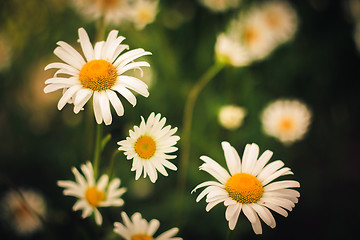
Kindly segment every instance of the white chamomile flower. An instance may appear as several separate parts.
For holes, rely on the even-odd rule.
[[[72,0],[71,2],[77,11],[86,18],[90,20],[95,20],[100,18],[104,18],[104,21],[115,25],[119,25],[129,17],[128,13],[131,8],[128,0]]]
[[[121,54],[129,46],[120,43],[126,38],[118,36],[118,31],[114,30],[110,32],[106,40],[97,42],[93,48],[86,32],[83,28],[78,29],[79,37],[79,41],[85,58],[66,42],[60,41],[56,44],[60,45],[53,52],[65,63],[59,62],[51,63],[45,67],[45,70],[52,69],[59,69],[52,78],[45,81],[48,85],[44,88],[44,92],[47,93],[62,89],[63,95],[57,104],[60,111],[67,103],[74,103],[74,113],[78,114],[93,95],[93,105],[96,122],[100,125],[103,121],[107,125],[111,124],[112,118],[110,104],[113,106],[118,116],[124,115],[124,108],[116,92],[123,96],[134,106],[136,105],[136,98],[130,90],[134,91],[145,97],[149,95],[146,84],[137,78],[123,74],[129,70],[138,69],[144,66],[148,67],[150,66],[146,61],[134,62],[135,59],[145,55],[151,55],[151,53],[139,48]]]
[[[179,237],[173,237],[178,233],[179,229],[177,228],[173,228],[161,234],[155,238],[153,236],[158,229],[160,225],[160,223],[157,219],[153,219],[149,222],[142,218],[141,214],[137,212],[132,215],[131,220],[124,211],[121,213],[123,224],[119,222],[114,222],[114,232],[118,234],[126,240],[183,240]]]
[[[220,62],[231,65],[235,67],[244,66],[246,66],[250,64],[252,60],[249,53],[243,45],[242,46],[238,40],[238,39],[233,38],[230,34],[222,33],[217,36],[217,39],[215,45],[215,53],[217,61]]]
[[[116,178],[109,182],[109,177],[104,173],[96,183],[93,167],[91,163],[87,162],[86,164],[82,164],[81,168],[83,175],[80,174],[78,170],[74,167],[72,171],[75,176],[76,182],[72,181],[58,181],[58,186],[65,188],[63,192],[65,196],[66,195],[73,196],[78,198],[77,202],[73,205],[73,211],[82,210],[82,218],[86,218],[94,212],[95,216],[95,220],[98,225],[102,225],[102,216],[97,208],[99,207],[122,206],[124,203],[123,199],[120,198],[126,190],[125,188],[119,188],[120,184],[120,179]]]
[[[225,216],[229,224],[229,228],[233,230],[237,223],[239,216],[242,210],[252,225],[253,230],[257,234],[262,234],[262,229],[260,219],[273,228],[276,226],[275,219],[269,209],[286,217],[288,214],[286,210],[291,211],[297,202],[300,195],[298,191],[288,188],[293,188],[300,187],[299,182],[292,180],[272,181],[281,176],[293,174],[289,168],[285,167],[283,162],[279,160],[267,164],[273,153],[267,149],[258,159],[259,147],[255,144],[247,144],[241,161],[237,151],[227,142],[221,142],[229,172],[212,159],[206,156],[201,156],[200,159],[204,161],[200,168],[215,177],[219,181],[207,181],[198,185],[193,191],[195,191],[199,188],[206,187],[199,195],[196,200],[197,202],[206,196],[206,211],[209,211],[216,205],[223,202],[226,207]]]
[[[302,139],[307,131],[310,124],[311,117],[311,113],[307,106],[303,103],[297,100],[287,100],[278,100],[270,104],[263,110],[261,118],[264,132],[268,135],[274,137],[278,139],[282,142],[286,144],[290,144],[298,140]]]
[[[166,159],[172,159],[176,158],[176,155],[169,155],[167,154],[178,150],[174,146],[180,138],[179,136],[173,135],[177,130],[176,126],[172,130],[170,125],[164,127],[166,120],[164,116],[161,120],[161,114],[151,113],[146,122],[142,116],[142,120],[140,126],[134,126],[134,131],[130,130],[129,135],[126,139],[118,142],[120,146],[119,150],[123,151],[128,160],[133,159],[131,171],[136,171],[135,180],[139,179],[143,171],[145,178],[148,174],[150,179],[153,183],[158,179],[157,171],[159,171],[162,175],[167,176],[166,167],[172,170],[176,171],[177,167]]]
[[[225,105],[220,108],[218,115],[218,120],[221,126],[225,128],[230,130],[234,130],[238,128],[242,125],[244,118],[246,115],[246,110],[242,107],[235,105]]]
[[[7,224],[8,222],[16,233],[23,236],[32,234],[39,230],[43,227],[43,221],[46,217],[46,203],[44,197],[36,191],[23,189],[19,189],[18,191],[12,190],[6,193],[4,197],[1,202],[2,211],[2,215]]]
[[[283,1],[277,1],[273,1],[265,2],[262,7],[261,10],[263,16],[266,24],[270,31],[275,41],[281,43],[287,41],[293,37],[296,31],[298,22],[297,15],[295,11],[291,5],[287,2]]]
[[[132,5],[129,12],[129,18],[134,24],[136,29],[141,30],[147,25],[153,22],[154,22],[156,16],[158,12],[158,0],[135,0],[132,4]]]

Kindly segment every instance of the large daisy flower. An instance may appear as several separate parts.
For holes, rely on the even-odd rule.
[[[154,219],[149,222],[142,218],[141,214],[137,212],[132,215],[131,221],[125,212],[122,212],[121,214],[124,224],[117,222],[114,223],[114,231],[121,236],[126,240],[183,240],[179,237],[173,237],[178,233],[179,229],[177,228],[173,228],[161,234],[155,238],[153,236],[159,227],[160,223],[157,219]]]
[[[174,146],[181,137],[172,135],[177,131],[176,127],[171,129],[170,125],[164,127],[166,120],[164,116],[161,120],[161,114],[151,113],[146,122],[143,117],[141,117],[142,121],[139,127],[135,126],[133,132],[131,129],[129,132],[130,137],[127,137],[126,140],[119,141],[118,144],[120,145],[119,150],[123,150],[128,159],[133,159],[133,162],[131,171],[136,171],[135,180],[139,179],[143,170],[144,178],[148,175],[153,184],[157,179],[157,170],[163,175],[167,177],[168,173],[166,171],[165,167],[175,171],[177,167],[166,159],[174,159],[177,155],[168,155],[168,153],[172,153],[178,149]]]
[[[291,211],[297,202],[300,195],[298,191],[289,188],[301,187],[299,182],[292,180],[272,181],[283,175],[293,174],[290,169],[286,167],[282,168],[285,164],[280,160],[267,164],[273,153],[267,149],[258,159],[259,147],[255,144],[247,144],[245,148],[242,161],[237,152],[228,142],[221,142],[229,172],[212,159],[206,156],[200,157],[205,163],[200,166],[200,170],[204,170],[216,178],[220,182],[212,181],[208,181],[200,184],[192,191],[196,191],[199,188],[206,187],[199,195],[196,200],[198,203],[205,195],[207,204],[206,211],[210,211],[217,204],[223,202],[226,207],[225,217],[228,221],[230,230],[233,230],[237,223],[241,210],[251,223],[255,234],[262,234],[261,219],[273,229],[276,225],[275,219],[269,209],[286,217],[288,214],[286,210]]]
[[[82,210],[82,218],[86,218],[94,212],[95,216],[95,220],[98,225],[102,225],[102,217],[100,213],[97,208],[99,207],[122,206],[124,203],[123,199],[120,198],[126,190],[125,188],[119,188],[120,184],[120,179],[116,178],[109,183],[109,177],[104,173],[97,182],[94,177],[94,173],[92,165],[90,162],[81,165],[81,169],[84,175],[80,174],[78,170],[74,167],[72,171],[75,176],[76,182],[70,181],[58,181],[58,185],[64,188],[64,195],[67,195],[79,198],[73,207],[73,211]]]
[[[302,139],[307,131],[310,124],[311,116],[311,112],[307,106],[303,103],[297,100],[292,100],[283,99],[270,103],[263,111],[261,117],[264,132],[268,135],[274,137],[278,139],[282,142],[286,144],[290,144],[298,140]]]
[[[57,104],[60,111],[67,103],[74,103],[74,112],[78,113],[93,95],[93,105],[95,117],[98,124],[102,124],[102,120],[107,125],[111,124],[112,120],[110,102],[119,117],[124,114],[124,109],[116,92],[120,94],[124,97],[134,106],[136,105],[136,99],[134,95],[130,90],[134,91],[145,97],[149,95],[146,84],[142,81],[134,77],[124,75],[128,70],[135,69],[144,66],[150,66],[147,62],[143,61],[137,62],[132,61],[144,55],[152,54],[142,49],[135,49],[120,55],[129,46],[120,43],[126,38],[118,36],[118,31],[114,30],[110,32],[106,40],[97,42],[93,48],[86,32],[83,28],[78,29],[79,36],[79,40],[85,59],[72,47],[68,44],[62,41],[57,42],[58,46],[54,51],[55,55],[59,57],[65,63],[59,62],[51,63],[45,67],[45,70],[52,69],[59,69],[52,78],[45,81],[48,85],[43,89],[46,94],[63,88],[63,95]]]

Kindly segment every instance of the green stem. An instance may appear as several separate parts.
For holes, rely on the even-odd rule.
[[[101,124],[97,124],[97,129],[96,133],[95,146],[93,162],[94,168],[94,173],[95,179],[96,179],[98,175],[100,158],[101,153],[102,149],[101,148],[103,129],[103,125]]]
[[[108,175],[111,179],[112,175],[114,162],[115,157],[117,154],[117,153],[121,152],[117,149],[115,149],[115,150],[112,154],[110,160],[108,168]]]
[[[227,234],[226,239],[227,240],[231,240],[231,239],[233,235],[234,230],[230,230],[230,228]]]
[[[191,141],[191,130],[193,114],[196,101],[200,93],[203,89],[209,82],[224,66],[224,64],[219,62],[215,62],[201,77],[195,84],[190,91],[185,104],[183,119],[182,145],[182,152],[180,162],[178,183],[177,181],[178,200],[179,202],[177,207],[178,209],[178,214],[182,213],[183,198],[186,186],[186,181],[188,164],[189,160]]]
[[[103,41],[105,36],[105,20],[104,16],[101,16],[96,23],[96,39],[97,43],[99,41]]]

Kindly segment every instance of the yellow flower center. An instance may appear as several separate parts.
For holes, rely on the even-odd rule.
[[[117,72],[115,67],[110,63],[104,60],[92,60],[85,64],[82,68],[79,73],[79,79],[82,85],[86,88],[90,89],[94,91],[103,91],[111,88],[115,84],[117,77]]]
[[[154,240],[154,238],[148,235],[144,234],[135,234],[137,235],[133,235],[131,238],[131,240]]]
[[[147,22],[151,21],[152,15],[150,11],[146,9],[144,9],[140,11],[138,15],[138,17],[140,21],[140,22],[145,23],[149,23]]]
[[[249,26],[249,27],[244,30],[244,34],[243,37],[244,43],[248,46],[250,46],[255,43],[258,39],[259,38],[258,33],[254,28]]]
[[[230,178],[226,183],[225,189],[228,193],[231,198],[240,203],[248,204],[257,202],[261,197],[263,192],[263,187],[259,180],[255,177],[252,175],[245,173],[238,173],[230,177]]]
[[[156,144],[154,140],[151,137],[147,136],[143,136],[139,138],[138,139],[135,144],[135,150],[138,155],[142,158],[147,159],[151,158],[154,154],[156,150]]]
[[[284,118],[280,121],[279,126],[279,128],[281,132],[288,132],[292,130],[294,126],[294,122],[293,119],[286,117],[288,118]]]
[[[85,195],[85,197],[89,204],[93,206],[93,207],[97,207],[105,198],[105,193],[104,193],[100,191],[95,187],[90,187],[86,190]]]
[[[279,14],[273,11],[269,11],[265,16],[265,18],[267,22],[268,26],[274,30],[276,30],[280,28],[281,24],[281,20],[280,16],[276,15]]]

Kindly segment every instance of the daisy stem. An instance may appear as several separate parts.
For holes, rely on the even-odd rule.
[[[95,179],[98,175],[99,163],[100,159],[101,149],[102,136],[103,132],[103,125],[101,124],[97,124],[97,129],[96,133],[95,146],[93,162],[94,168],[94,173]]]
[[[182,213],[183,198],[185,190],[186,184],[187,171],[189,159],[191,138],[191,128],[194,109],[196,101],[200,93],[204,88],[217,73],[224,67],[224,63],[216,62],[201,76],[198,82],[192,87],[186,100],[183,117],[183,124],[182,141],[183,145],[182,148],[182,152],[180,161],[179,174],[177,185],[178,197],[179,201],[178,206],[178,214]]]
[[[112,175],[114,162],[115,156],[118,155],[116,154],[120,152],[117,148],[112,154],[110,160],[108,168],[108,175],[111,179]]]
[[[229,229],[228,234],[227,232],[226,240],[231,240],[231,239],[233,235],[233,233],[234,231]]]
[[[96,41],[100,41],[104,40],[105,32],[105,19],[103,14],[98,20],[96,23]]]

